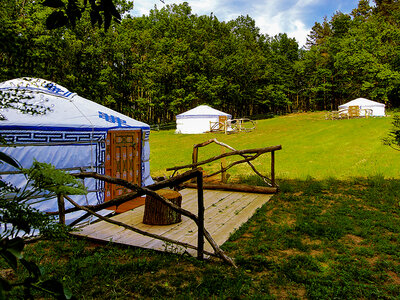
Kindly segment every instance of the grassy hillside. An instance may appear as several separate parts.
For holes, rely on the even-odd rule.
[[[400,182],[398,174],[400,153],[381,144],[381,139],[390,129],[391,118],[326,121],[322,112],[286,116],[258,122],[257,130],[251,133],[228,135],[175,135],[172,131],[151,133],[151,165],[153,174],[163,174],[166,167],[190,162],[192,145],[214,137],[239,149],[260,147],[281,144],[284,150],[277,152],[277,166],[281,190],[271,201],[258,210],[251,219],[232,235],[222,247],[236,262],[238,270],[217,259],[199,261],[186,255],[167,254],[133,247],[127,248],[110,243],[106,246],[72,238],[37,242],[26,246],[25,257],[41,266],[44,280],[56,279],[66,285],[78,299],[375,299],[400,299],[400,219],[399,214]],[[15,271],[10,269],[4,258],[0,257],[0,275],[14,283],[27,276],[20,267]],[[23,288],[14,288],[8,299],[26,299]],[[219,153],[218,146],[208,152],[204,157]],[[247,168],[234,170],[236,176],[246,172]],[[43,299],[43,293],[35,293],[35,299]],[[269,160],[263,159],[260,164]]]
[[[334,121],[325,119],[325,112],[294,114],[270,119],[257,121],[257,128],[253,132],[227,135],[219,134],[183,135],[174,133],[174,130],[156,132],[152,132],[150,137],[151,153],[151,169],[152,175],[168,174],[165,170],[168,167],[190,163],[193,145],[214,138],[228,144],[237,149],[256,148],[277,145],[282,145],[283,149],[276,153],[276,167],[277,177],[283,179],[305,179],[310,176],[317,179],[324,179],[328,178],[345,179],[356,176],[367,177],[377,175],[382,175],[387,178],[399,178],[400,154],[389,147],[383,145],[381,140],[388,132],[391,126],[392,118],[377,118],[340,120]],[[200,158],[206,158],[220,153],[219,147],[215,146],[210,148],[204,148],[200,150]],[[265,157],[257,160],[255,164],[260,167],[260,170],[269,171],[269,157]],[[245,167],[235,167],[229,172],[237,176],[241,174],[250,174],[250,168]],[[205,168],[214,170],[218,166],[214,165]]]

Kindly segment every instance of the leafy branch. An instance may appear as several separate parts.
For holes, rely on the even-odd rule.
[[[75,27],[77,21],[81,19],[83,13],[87,8],[89,1],[89,7],[91,23],[93,26],[98,25],[100,28],[104,23],[104,29],[107,31],[111,24],[112,19],[119,24],[121,20],[121,16],[113,2],[113,0],[85,0],[81,1],[77,0],[68,0],[66,4],[63,0],[43,0],[42,5],[55,9],[47,18],[46,23],[46,27],[49,29],[54,29],[66,26],[67,27]]]
[[[87,193],[86,189],[80,181],[63,171],[57,170],[52,165],[35,161],[30,169],[22,169],[20,165],[16,160],[4,153],[0,151],[0,163],[6,163],[20,170],[27,176],[28,182],[24,189],[19,189],[10,184],[0,180],[0,223],[2,226],[0,234],[0,255],[15,272],[20,265],[28,272],[28,276],[18,282],[11,283],[5,279],[0,277],[0,300],[6,299],[7,293],[13,289],[18,287],[23,288],[25,297],[31,300],[33,290],[36,290],[59,299],[73,299],[71,291],[64,287],[62,283],[54,279],[43,280],[43,272],[38,265],[25,259],[23,253],[25,242],[20,236],[21,231],[29,234],[33,228],[37,229],[41,232],[55,232],[66,229],[55,223],[53,218],[31,207],[28,202],[31,197],[36,196],[42,197],[45,200],[58,193],[81,194]]]

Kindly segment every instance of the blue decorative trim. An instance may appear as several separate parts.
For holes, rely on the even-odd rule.
[[[99,116],[99,118],[111,123],[117,123],[118,125],[118,127],[122,127],[124,124],[126,127],[126,120],[124,120],[120,118],[113,115],[110,115],[106,113],[99,111],[98,110]]]
[[[105,133],[101,141],[97,143],[96,144],[96,173],[104,175],[105,173],[105,157],[106,147],[105,143],[106,133]],[[104,202],[105,194],[104,195],[105,189],[104,182],[101,180],[96,180],[95,183],[96,192],[96,196],[98,204],[100,204]]]
[[[36,126],[14,125],[2,125],[0,122],[0,130],[30,130],[51,131],[107,131],[113,129],[121,129],[121,127],[116,126],[110,127],[89,127],[91,126],[83,127],[64,127],[60,126],[58,127],[40,126]],[[128,129],[150,129],[150,126],[146,125],[147,126],[131,126],[127,125],[129,126],[125,126],[122,128]]]
[[[83,131],[79,132],[61,131],[30,131],[6,130],[2,129],[1,135],[8,143],[21,144],[43,143],[44,146],[46,143],[69,142],[89,142],[86,144],[76,144],[76,146],[86,146],[92,144],[95,148],[94,150],[96,154],[94,167],[97,173],[101,174],[105,174],[105,150],[106,152],[105,140],[107,132],[105,130],[101,131]],[[96,197],[99,204],[104,202],[104,182],[100,180],[95,180]]]
[[[104,129],[102,132],[96,131],[83,131],[79,132],[59,131],[40,131],[42,130],[30,131],[8,130],[2,129],[1,135],[8,143],[17,144],[44,143],[43,144],[49,143],[66,142],[88,142],[89,145],[93,141],[97,142],[98,141],[104,140],[106,132]]]
[[[145,135],[144,136],[144,140],[147,141],[149,140],[150,132],[150,130],[143,130],[143,131]]]

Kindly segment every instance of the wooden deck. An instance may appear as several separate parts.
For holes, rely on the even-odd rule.
[[[272,194],[261,194],[237,192],[204,190],[205,222],[205,227],[209,232],[218,245],[222,245],[228,238],[235,231],[253,215],[257,209],[270,200]],[[95,240],[110,242],[157,250],[181,253],[185,251],[195,256],[196,251],[175,245],[168,245],[163,241],[142,235],[116,225],[102,221],[84,227],[79,231],[71,233],[77,236],[89,238]],[[142,223],[144,211],[144,205],[134,209],[118,215],[114,216],[113,219],[127,224],[148,232],[161,235],[176,240],[197,246],[197,226],[192,220],[182,215],[182,222],[177,224],[160,226],[148,225]],[[183,208],[197,214],[197,190],[193,189],[186,189],[181,191]],[[205,240],[204,249],[208,251],[213,252],[211,245]]]

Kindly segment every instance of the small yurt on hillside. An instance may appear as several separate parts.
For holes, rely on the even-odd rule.
[[[210,131],[210,124],[217,122],[223,122],[233,117],[229,114],[225,113],[206,105],[201,105],[190,110],[180,114],[176,116],[176,127],[177,125],[176,133],[189,134],[197,134],[204,133]]]
[[[153,183],[150,176],[149,155],[149,138],[150,128],[147,124],[140,122],[80,96],[55,83],[41,79],[27,78],[21,78],[0,83],[0,92],[4,94],[16,95],[20,100],[18,105],[33,108],[40,113],[33,114],[23,113],[18,109],[10,108],[1,110],[0,132],[2,137],[13,146],[1,146],[1,151],[13,157],[25,168],[29,168],[35,159],[40,162],[52,163],[57,169],[63,169],[76,172],[83,171],[92,171],[124,179],[143,186]],[[82,205],[87,204],[97,204],[114,198],[124,192],[121,187],[92,179],[85,179],[84,183],[89,192],[87,196],[72,196],[75,201]],[[0,173],[3,180],[10,182],[18,187],[25,185],[25,177],[20,174],[15,174],[13,167],[6,164],[0,164]],[[40,211],[58,211],[56,199],[35,205]],[[71,220],[77,217],[71,214]]]
[[[385,116],[385,104],[384,104],[370,100],[363,98],[358,98],[339,106],[339,110],[347,110],[351,106],[358,106],[360,109],[360,116],[366,116],[367,111],[368,109],[371,113],[371,117],[372,116],[378,117]]]

